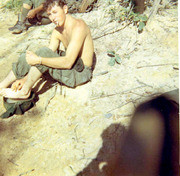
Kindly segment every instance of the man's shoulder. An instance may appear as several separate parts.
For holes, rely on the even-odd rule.
[[[80,19],[76,19],[76,22],[74,26],[74,30],[77,32],[85,32],[89,31],[89,27],[88,26],[84,21],[85,20]]]
[[[81,28],[85,27],[88,27],[84,20],[82,19],[76,19],[77,23],[76,21],[76,26],[83,27]]]

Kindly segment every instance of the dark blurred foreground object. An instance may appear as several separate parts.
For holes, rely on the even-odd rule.
[[[15,100],[7,98],[4,97],[3,99],[3,103],[6,110],[6,112],[1,115],[0,118],[7,118],[15,114],[20,115],[24,114],[25,112],[33,107],[36,101],[35,98],[35,93],[33,92],[31,92],[31,94],[29,98],[25,100]]]
[[[179,131],[178,133],[179,125],[179,90],[175,90],[157,97],[138,106],[131,121],[130,126],[120,150],[120,154],[115,166],[114,172],[111,176],[179,176],[179,162]]]

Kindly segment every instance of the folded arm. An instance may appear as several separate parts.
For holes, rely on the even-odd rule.
[[[43,4],[42,4],[36,8],[29,11],[27,15],[28,18],[34,18],[36,14],[43,10]]]
[[[64,56],[50,58],[46,58],[42,57],[42,61],[41,59],[42,64],[53,68],[66,69],[71,69],[77,58],[79,54],[85,38],[86,36],[86,34],[83,28],[77,27],[73,32],[71,40],[68,46],[66,51],[66,55]]]
[[[31,65],[41,64],[49,67],[61,69],[71,69],[77,58],[79,54],[85,39],[86,35],[86,31],[84,27],[80,25],[73,30],[71,39],[66,51],[66,55],[64,56],[48,58],[43,57],[39,57],[37,58],[37,62],[31,63],[32,59],[29,59],[29,63],[27,58],[26,58],[28,63]],[[56,37],[52,37],[51,40],[50,46],[49,47],[52,51],[56,51],[59,45],[59,40],[56,39]]]

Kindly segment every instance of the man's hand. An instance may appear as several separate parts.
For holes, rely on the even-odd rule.
[[[27,15],[27,18],[34,18],[36,14],[36,10],[34,9],[33,9],[29,11]]]
[[[29,65],[34,65],[41,64],[41,57],[37,56],[37,55],[30,51],[26,51],[26,60]]]
[[[11,85],[11,89],[15,91],[20,90],[21,90],[26,80],[27,79],[22,78],[24,79],[17,80]]]

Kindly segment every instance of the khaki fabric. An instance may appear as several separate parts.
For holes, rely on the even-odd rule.
[[[35,94],[36,93],[32,92],[31,93],[28,99],[22,100],[16,100],[10,99],[3,97],[3,103],[6,110],[6,112],[4,112],[4,113],[0,115],[0,118],[7,118],[15,114],[20,115],[25,113],[23,112],[25,112],[30,109],[34,106],[36,101]]]
[[[25,0],[22,2],[29,5],[33,8],[36,8],[46,1],[47,0]]]
[[[52,68],[42,65],[36,65],[37,68],[42,74],[46,72],[55,80],[69,87],[71,87],[73,88],[77,86],[85,83],[91,80],[92,76],[92,71],[91,67],[84,66],[83,62],[81,58],[77,58],[76,62],[75,63],[72,68],[73,69],[56,69]],[[26,61],[25,53],[22,53],[19,58],[18,62],[14,63],[13,62],[12,69],[17,79],[23,78],[29,71],[31,67]],[[44,48],[40,48],[36,53],[38,56],[45,57],[58,57],[59,55],[50,49],[46,47],[42,47]],[[61,56],[62,55],[66,53],[61,52]]]

